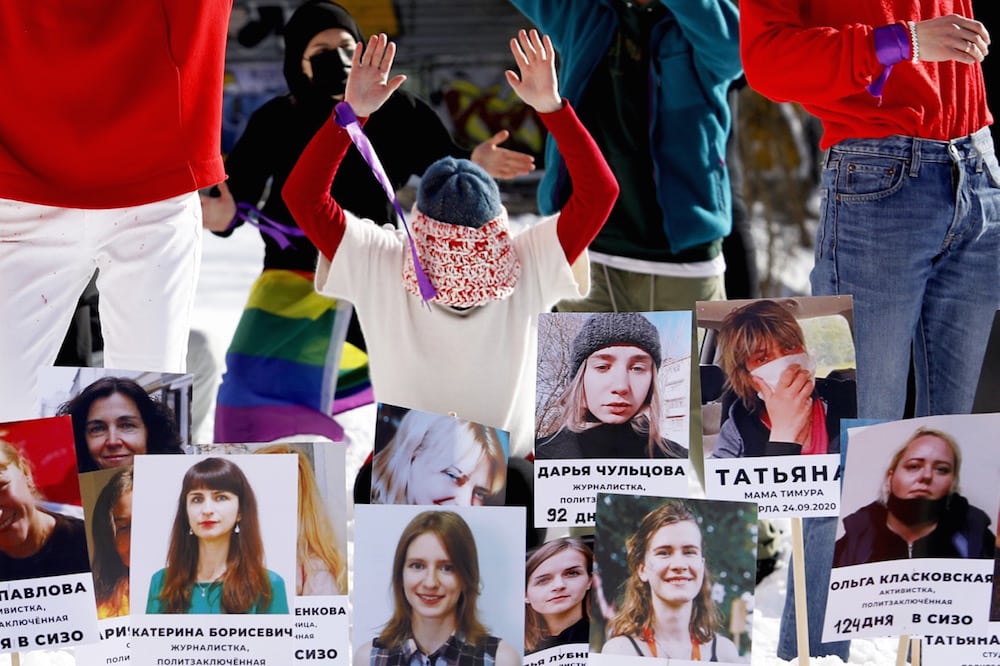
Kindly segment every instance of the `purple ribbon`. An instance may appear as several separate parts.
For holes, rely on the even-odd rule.
[[[342,101],[336,105],[335,110],[336,121],[341,127],[345,128],[356,147],[369,166],[377,181],[379,182],[396,211],[407,235],[415,273],[421,295],[425,303],[436,297],[438,293],[425,273],[419,260],[415,243],[404,214],[393,187],[377,155],[364,132],[352,107],[346,102]]]
[[[238,220],[247,223],[257,228],[262,233],[273,239],[281,249],[286,249],[292,244],[287,236],[300,237],[306,237],[305,233],[297,227],[282,224],[266,216],[257,208],[247,203],[239,202],[237,206],[237,211],[227,230],[231,230]]]
[[[898,23],[892,25],[879,27],[874,30],[874,39],[877,58],[884,68],[881,74],[866,87],[867,92],[879,99],[880,104],[883,89],[894,65],[902,61],[910,59],[911,43],[908,30]]]

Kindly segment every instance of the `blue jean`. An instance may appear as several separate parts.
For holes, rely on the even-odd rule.
[[[946,142],[895,136],[882,139],[843,141],[829,151],[821,179],[823,202],[811,282],[814,295],[849,294],[853,296],[859,418],[900,419],[903,414],[912,347],[916,386],[915,415],[968,413],[971,409],[993,317],[1000,303],[1000,173],[988,127],[970,136]]]
[[[894,136],[882,139],[847,140],[832,147],[826,158],[821,183],[823,201],[811,279],[813,295],[853,295],[859,418],[898,420],[903,416],[912,349],[916,386],[915,415],[968,413],[971,409],[994,314],[1000,304],[1000,172],[988,127],[970,136],[948,142]],[[812,656],[838,655],[846,661],[850,642],[820,644],[835,534],[835,518],[804,520],[810,649]],[[789,661],[797,655],[792,579],[790,568],[788,593],[780,625],[778,656]]]

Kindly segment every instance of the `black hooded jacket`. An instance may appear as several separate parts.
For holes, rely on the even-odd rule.
[[[330,28],[341,28],[351,33],[360,44],[363,37],[355,22],[343,8],[327,0],[311,0],[300,7],[289,20],[284,31],[286,47],[283,69],[290,93],[270,100],[253,113],[245,130],[225,162],[229,187],[236,201],[257,205],[266,190],[268,195],[260,208],[265,216],[287,226],[297,226],[281,197],[284,183],[306,145],[332,112],[335,101],[314,94],[308,79],[302,71],[302,61],[306,46],[315,35]],[[419,177],[430,164],[444,156],[469,157],[470,152],[456,145],[440,118],[428,103],[400,89],[368,121],[364,128],[394,187],[398,190],[413,176]],[[347,210],[381,224],[395,222],[395,213],[385,194],[358,151],[352,147],[339,168],[331,190],[332,196]],[[265,244],[264,269],[315,271],[318,251],[306,237],[290,237],[291,245],[283,250],[270,236],[261,234]]]

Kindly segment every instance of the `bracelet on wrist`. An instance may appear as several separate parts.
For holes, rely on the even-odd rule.
[[[911,63],[916,65],[919,61],[920,51],[915,21],[909,20],[907,24],[909,31],[911,43]]]

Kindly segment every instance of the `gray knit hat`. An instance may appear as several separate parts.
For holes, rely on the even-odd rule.
[[[433,163],[425,172],[418,185],[416,206],[421,213],[437,221],[474,228],[479,228],[499,216],[503,210],[499,190],[494,179],[483,169],[471,161],[447,156]]]
[[[575,375],[582,364],[592,353],[606,347],[618,345],[635,346],[647,352],[652,358],[655,366],[659,368],[661,361],[661,348],[658,329],[641,313],[625,312],[617,313],[597,313],[588,318],[574,339],[572,349],[572,370],[571,375]]]

